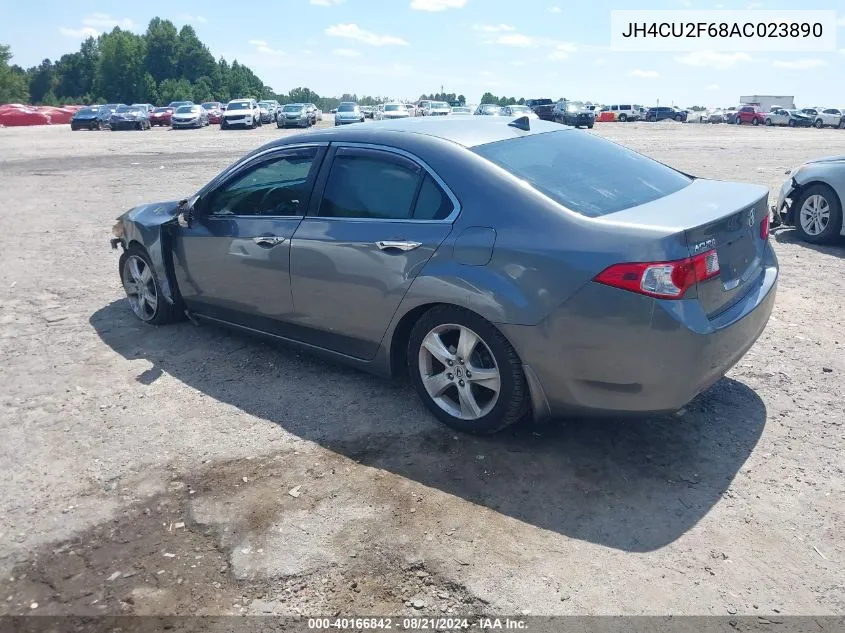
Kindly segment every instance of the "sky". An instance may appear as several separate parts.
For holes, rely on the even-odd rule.
[[[498,96],[566,98],[611,103],[724,106],[735,105],[743,94],[795,95],[798,106],[845,107],[845,0],[737,2],[730,0],[644,0],[640,3],[598,0],[283,0],[253,4],[220,0],[193,2],[80,3],[54,0],[39,0],[37,12],[24,2],[0,0],[4,18],[0,24],[0,43],[11,45],[14,63],[27,67],[78,49],[81,40],[118,26],[142,33],[153,16],[171,19],[176,25],[191,24],[215,57],[236,58],[250,67],[278,93],[303,85],[326,97],[352,93],[410,99],[441,90],[466,95],[469,103],[477,103],[486,90]],[[610,50],[610,11],[614,9],[796,9],[834,9],[838,16],[838,50],[830,52],[622,52]]]

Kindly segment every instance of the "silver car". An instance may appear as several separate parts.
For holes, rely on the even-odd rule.
[[[278,128],[297,127],[309,128],[312,124],[312,114],[306,103],[295,103],[282,106],[278,113],[276,121]]]
[[[402,103],[385,103],[381,109],[377,110],[376,115],[376,120],[386,120],[407,118],[411,115]]]
[[[339,104],[335,117],[335,126],[362,122],[366,121],[364,115],[357,104],[353,102],[343,102]]]
[[[177,107],[172,115],[171,120],[171,125],[173,129],[188,128],[200,128],[208,125],[208,111],[200,105],[185,105]]]
[[[845,224],[843,220],[842,200],[845,196],[845,156],[834,156],[809,161],[790,171],[788,180],[783,183],[776,203],[773,209],[775,225],[781,222],[793,226],[800,237],[805,241],[812,243],[830,243],[845,236]]]
[[[408,375],[423,403],[442,422],[462,431],[490,434],[531,414],[537,419],[572,413],[642,413],[674,411],[717,381],[744,355],[765,328],[775,299],[779,265],[768,239],[767,187],[696,179],[597,136],[550,122],[506,117],[423,117],[328,129],[283,137],[252,151],[184,200],[141,205],[119,217],[112,246],[123,248],[118,268],[131,310],[145,323],[161,324],[187,316],[265,335],[383,375]]]

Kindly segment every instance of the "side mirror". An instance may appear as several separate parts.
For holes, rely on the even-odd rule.
[[[193,213],[194,203],[196,202],[196,198],[192,200],[181,200],[178,207],[177,224],[183,228],[189,228],[192,226],[193,218]]]

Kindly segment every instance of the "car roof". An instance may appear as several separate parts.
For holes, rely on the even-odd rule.
[[[393,144],[394,133],[421,135],[445,140],[469,148],[484,144],[527,136],[571,129],[556,123],[534,119],[530,121],[528,131],[508,124],[525,117],[476,117],[453,119],[449,117],[415,117],[392,120],[386,120],[357,125],[350,125],[313,131],[308,133],[308,139],[315,141],[378,143],[383,140],[387,144]],[[280,139],[272,144],[285,145],[284,139]]]

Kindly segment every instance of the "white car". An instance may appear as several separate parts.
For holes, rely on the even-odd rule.
[[[405,104],[405,108],[409,111],[409,116],[413,117],[417,116],[417,109],[415,105],[413,104]]]
[[[825,108],[823,109],[819,109],[813,124],[815,128],[821,128],[826,126],[833,127],[840,127],[842,122],[845,111],[837,108]]]
[[[633,121],[639,120],[641,118],[641,114],[638,108],[628,104],[622,105],[611,105],[606,107],[613,115],[615,120],[620,122]]]
[[[375,113],[375,118],[379,120],[392,120],[402,118],[407,118],[411,115],[403,103],[387,103]]]
[[[262,126],[260,108],[254,99],[237,99],[229,102],[221,118],[221,129],[227,129],[231,127],[242,126],[250,129]]]
[[[539,119],[538,115],[529,107],[524,105],[511,105],[502,107],[502,114],[507,116],[522,117],[526,117],[530,119]]]
[[[448,103],[439,101],[427,101],[423,107],[422,114],[424,116],[445,116],[451,113],[451,109]]]

